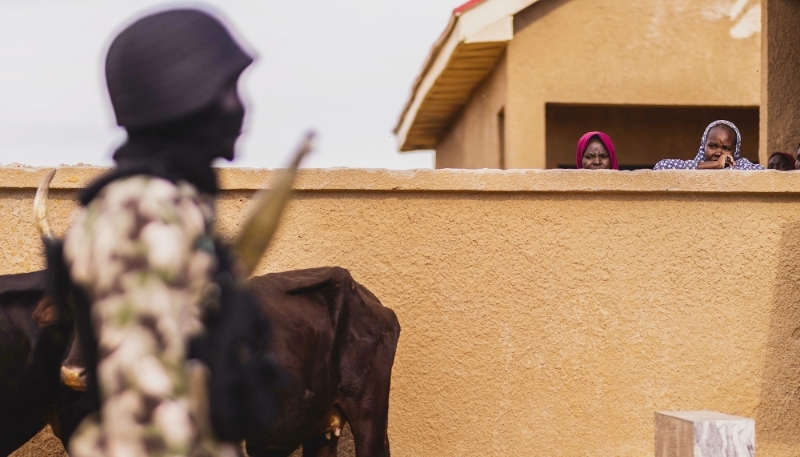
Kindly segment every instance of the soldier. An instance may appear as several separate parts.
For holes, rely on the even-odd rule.
[[[138,20],[121,32],[110,45],[106,61],[107,84],[118,124],[127,130],[128,140],[113,154],[117,167],[87,188],[80,197],[82,206],[65,236],[63,253],[69,276],[85,298],[91,321],[89,332],[94,340],[87,362],[96,364],[94,376],[100,410],[83,420],[69,443],[70,456],[141,456],[236,455],[236,445],[221,443],[207,425],[209,419],[192,400],[192,385],[187,364],[190,340],[204,335],[208,307],[218,307],[222,292],[217,278],[223,261],[213,237],[214,215],[213,197],[219,191],[212,163],[217,157],[232,161],[245,111],[237,93],[237,79],[253,59],[238,45],[223,25],[208,13],[190,8],[160,12]]]

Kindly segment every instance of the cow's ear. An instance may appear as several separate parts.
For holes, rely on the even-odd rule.
[[[41,326],[45,326],[52,325],[58,322],[59,318],[59,311],[54,301],[51,296],[47,295],[39,301],[32,315],[33,319]]]

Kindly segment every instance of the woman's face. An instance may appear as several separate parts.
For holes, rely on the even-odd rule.
[[[611,163],[610,156],[604,145],[599,139],[595,138],[590,141],[584,152],[582,162],[582,168],[595,170],[600,169],[611,169]]]
[[[783,171],[787,171],[795,169],[785,156],[781,154],[773,154],[768,163],[768,169],[773,169]]]
[[[716,161],[724,152],[732,156],[734,155],[736,143],[736,135],[732,128],[723,125],[719,125],[712,128],[709,132],[705,147],[705,157],[706,161]]]

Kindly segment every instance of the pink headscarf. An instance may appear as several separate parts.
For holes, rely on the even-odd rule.
[[[597,137],[604,145],[609,154],[612,169],[617,170],[619,169],[614,146],[609,136],[604,133],[597,131],[593,131],[585,134],[580,138],[577,144],[576,163],[577,168],[579,169],[583,168],[582,163],[584,153],[588,145],[592,138]]]

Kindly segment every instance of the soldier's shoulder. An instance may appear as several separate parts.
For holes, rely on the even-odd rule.
[[[184,182],[176,183],[160,177],[149,175],[134,175],[118,179],[106,185],[87,206],[99,209],[123,208],[142,201],[159,202],[163,204],[168,204],[187,199],[200,202],[204,200],[194,186]]]
[[[209,204],[199,192],[192,185],[182,182],[176,183],[166,179],[148,175],[135,175],[118,179],[105,186],[87,206],[81,209],[74,221],[88,230],[94,230],[97,224],[104,227],[110,224],[117,231],[127,233],[132,223],[135,228],[151,222],[170,225],[177,224],[192,232],[204,232],[213,225],[214,216],[213,201]]]

